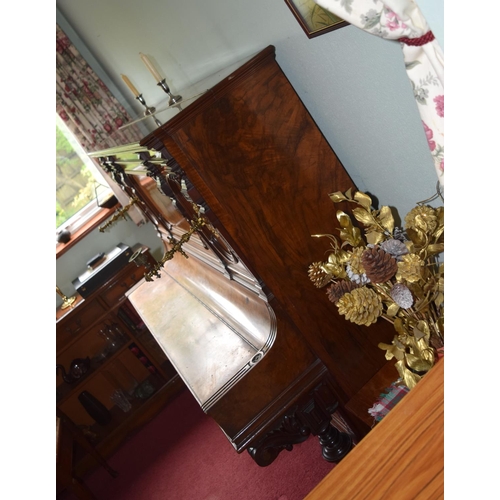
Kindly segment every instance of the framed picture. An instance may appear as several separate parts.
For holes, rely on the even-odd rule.
[[[312,38],[342,27],[349,25],[349,23],[319,6],[312,0],[284,0],[294,15],[308,37]]]

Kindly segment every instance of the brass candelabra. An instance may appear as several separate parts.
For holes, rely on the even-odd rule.
[[[111,217],[112,218],[103,225],[99,227],[99,232],[103,232],[112,225],[120,219],[126,219],[127,213],[130,208],[134,205],[140,201],[137,197],[132,197],[127,205],[117,210],[115,214]]]
[[[188,259],[188,255],[183,250],[182,246],[189,241],[193,233],[197,231],[202,227],[206,225],[213,231],[215,230],[206,220],[202,215],[201,217],[199,207],[193,204],[197,217],[193,222],[190,222],[190,227],[189,231],[183,234],[180,239],[176,241],[170,237],[170,241],[173,246],[170,250],[166,252],[162,258],[150,271],[146,273],[144,277],[146,281],[153,281],[153,277],[161,277],[160,271],[166,262],[172,259],[176,253],[179,253]]]

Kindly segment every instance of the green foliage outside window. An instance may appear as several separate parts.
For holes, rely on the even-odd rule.
[[[62,131],[56,125],[56,229],[67,220],[83,208],[90,202],[95,199],[94,178],[92,174],[88,169],[70,143]]]

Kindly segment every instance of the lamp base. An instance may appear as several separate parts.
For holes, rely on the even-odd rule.
[[[76,300],[76,296],[69,297],[64,296],[63,298],[63,302],[61,306],[61,310],[67,309],[68,307],[72,307]]]

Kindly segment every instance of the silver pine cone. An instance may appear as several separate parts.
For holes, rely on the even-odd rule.
[[[370,280],[366,275],[366,273],[359,274],[355,273],[354,272],[351,267],[349,263],[346,266],[346,272],[350,280],[355,283],[362,286],[370,282]]]
[[[395,303],[401,308],[406,309],[410,308],[413,304],[413,297],[411,292],[405,284],[401,283],[396,283],[391,290],[390,294]]]
[[[390,239],[381,243],[380,245],[383,250],[388,253],[398,261],[400,261],[402,256],[408,254],[408,250],[405,244],[401,241],[397,239]]]

